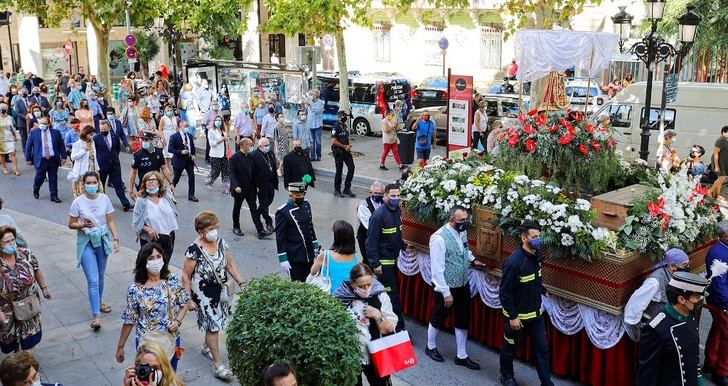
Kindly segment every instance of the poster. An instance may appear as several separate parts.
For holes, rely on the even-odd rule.
[[[129,60],[125,55],[125,51],[127,47],[124,41],[120,40],[111,40],[109,43],[109,75],[112,80],[118,80],[125,77],[130,71]]]
[[[41,48],[41,53],[43,73],[39,75],[45,79],[54,79],[56,72],[61,71],[61,72],[69,70],[69,61],[64,49],[59,45],[51,48]],[[10,55],[8,50],[8,52],[8,58]],[[9,64],[9,57],[8,62]]]
[[[209,89],[213,94],[217,95],[217,81],[216,68],[213,66],[207,66],[203,67],[188,67],[187,72],[188,82],[193,86],[193,92],[197,92],[197,90],[205,85],[207,85]]]
[[[471,144],[472,97],[473,91],[473,76],[454,75],[450,74],[448,78],[449,99],[448,100],[448,124],[447,128],[448,132],[447,155],[448,157],[457,152],[462,153],[469,152]]]

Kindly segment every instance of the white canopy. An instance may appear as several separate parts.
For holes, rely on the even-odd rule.
[[[597,32],[581,32],[557,30],[526,30],[518,30],[515,36],[516,59],[518,66],[517,79],[522,82],[527,82],[536,80],[546,76],[551,71],[562,73],[569,68],[574,67],[585,69],[590,77],[595,77],[602,70],[607,67],[619,40],[619,35],[615,33]]]

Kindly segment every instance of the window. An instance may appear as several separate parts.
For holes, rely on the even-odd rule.
[[[448,87],[447,81],[445,78],[439,77],[436,77],[432,78],[428,78],[423,81],[420,85],[419,87],[421,88],[440,89],[447,89]]]
[[[587,89],[586,87],[578,86],[565,86],[565,93],[570,97],[575,97],[584,98],[586,97]],[[590,97],[595,97],[599,95],[599,90],[595,87],[590,87]]]
[[[651,108],[650,111],[649,122],[649,126],[651,130],[659,130],[659,122],[660,108]],[[666,130],[670,129],[674,130],[675,126],[674,122],[676,110],[672,109],[665,109],[664,123],[665,123],[664,129]],[[645,110],[646,109],[642,108],[641,115],[641,119],[644,118]]]
[[[491,116],[497,116],[498,114],[498,101],[496,100],[486,100],[486,115]]]
[[[279,57],[277,58],[282,58],[286,57],[285,48],[285,34],[268,34],[269,46],[269,53],[271,57],[274,53]]]
[[[391,38],[390,27],[385,25],[383,26],[375,26],[374,35],[376,52],[375,53],[375,60],[378,62],[390,62],[391,58],[390,56]]]
[[[443,55],[441,50],[439,47],[439,41],[443,34],[443,27],[430,26],[425,28],[425,37],[424,60],[424,65],[442,66],[443,62]]]
[[[501,46],[503,38],[503,34],[501,29],[492,27],[482,27],[481,30],[480,59],[480,63],[483,68],[499,69],[501,66]]]
[[[608,107],[608,112],[612,126],[617,127],[624,127],[628,128],[631,127],[631,117],[632,107],[627,105],[621,105],[615,104]]]

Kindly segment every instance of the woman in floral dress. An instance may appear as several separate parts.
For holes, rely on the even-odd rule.
[[[172,367],[176,370],[180,354],[180,328],[187,311],[187,304],[190,298],[179,277],[169,271],[168,260],[164,255],[162,247],[157,243],[148,243],[141,248],[138,254],[134,271],[135,278],[133,283],[129,284],[127,295],[127,305],[121,317],[123,323],[116,352],[116,358],[119,363],[123,363],[125,358],[124,347],[133,327],[136,327],[136,336],[135,347],[138,347],[141,339],[149,331],[168,332],[175,337],[177,350],[171,360]]]
[[[37,287],[40,287],[45,299],[51,299],[51,294],[47,287],[44,277],[36,258],[28,249],[18,247],[16,242],[17,232],[15,228],[10,226],[0,226],[0,351],[5,354],[15,351],[19,345],[22,350],[30,350],[39,343],[42,338],[40,313],[24,321],[20,321],[14,316],[12,302],[37,294]],[[20,336],[20,344],[16,341]]]
[[[68,125],[68,120],[70,115],[67,104],[64,107],[64,101],[60,97],[55,99],[54,105],[54,109],[50,111],[49,115],[51,119],[51,123],[54,129],[59,130],[64,138],[69,128]]]
[[[239,286],[242,281],[241,276],[234,264],[227,243],[218,236],[219,222],[218,216],[210,211],[203,211],[195,217],[195,229],[199,236],[186,250],[183,270],[184,274],[183,279],[184,286],[191,294],[192,300],[187,307],[191,310],[197,309],[197,323],[200,330],[205,332],[205,341],[201,354],[212,361],[214,372],[216,377],[223,380],[230,380],[233,374],[222,362],[219,345],[219,332],[226,329],[231,312],[230,299],[226,299],[230,281],[230,275]]]

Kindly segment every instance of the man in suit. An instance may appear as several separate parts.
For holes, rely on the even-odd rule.
[[[290,152],[283,157],[283,167],[284,187],[288,188],[289,184],[295,182],[301,182],[303,177],[306,175],[310,176],[312,180],[306,185],[309,186],[314,187],[315,179],[315,172],[312,166],[311,160],[306,152],[302,149],[300,140],[295,140],[292,142],[293,146],[293,151]]]
[[[255,183],[255,175],[254,167],[250,151],[253,146],[253,142],[248,138],[243,138],[240,145],[240,151],[236,152],[230,160],[230,173],[231,193],[234,199],[233,214],[233,234],[240,236],[245,235],[240,228],[240,211],[244,200],[250,209],[252,219],[257,231],[259,239],[263,239],[272,233],[264,229],[260,217],[256,201],[257,189]]]
[[[52,107],[47,97],[41,95],[40,88],[36,86],[32,88],[32,95],[28,99],[28,103],[34,103],[39,106],[44,114],[48,114],[48,113]]]
[[[39,197],[39,190],[47,176],[50,191],[51,201],[58,203],[62,202],[58,197],[57,174],[58,169],[65,157],[65,152],[64,143],[60,131],[50,127],[48,116],[44,116],[38,119],[39,129],[30,132],[25,150],[25,154],[26,162],[30,165],[34,165],[36,172],[33,187],[33,195],[37,200]]]
[[[20,93],[14,98],[18,98],[17,99],[14,105],[15,116],[16,122],[16,126],[20,134],[23,149],[25,150],[28,136],[27,122],[26,117],[28,113],[28,108],[29,104],[27,95],[28,91],[26,88],[21,88]]]
[[[168,152],[172,153],[172,166],[174,175],[172,185],[176,187],[181,177],[183,171],[187,171],[188,183],[188,200],[195,202],[199,201],[195,196],[195,175],[194,173],[196,148],[194,142],[194,138],[191,133],[191,129],[186,121],[181,121],[178,126],[178,131],[171,135],[168,146]]]
[[[104,121],[108,122],[111,132],[115,133],[116,135],[122,142],[126,151],[129,152],[130,146],[126,133],[122,126],[121,121],[115,117],[115,109],[112,107],[108,107],[106,110],[106,119],[102,120],[94,118],[96,132],[98,133],[100,130],[100,122]]]
[[[107,177],[115,189],[117,196],[122,203],[124,212],[128,212],[133,208],[125,194],[124,186],[122,180],[122,174],[119,156],[121,146],[121,142],[119,136],[110,130],[110,125],[106,120],[100,122],[100,132],[93,137],[96,151],[96,156],[99,167],[99,173],[102,185],[106,187]]]
[[[254,167],[255,183],[257,188],[258,208],[259,212],[266,224],[266,229],[269,233],[273,231],[273,220],[269,214],[268,209],[275,196],[275,191],[278,190],[278,176],[276,170],[276,160],[275,155],[271,150],[270,141],[264,137],[258,140],[258,149],[251,154]]]

